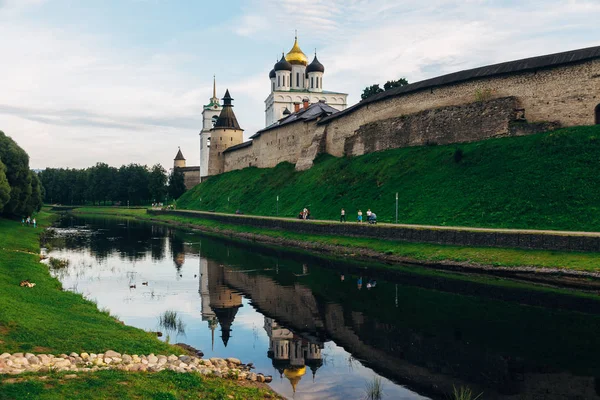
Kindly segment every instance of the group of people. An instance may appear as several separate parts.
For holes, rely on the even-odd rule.
[[[310,219],[310,210],[307,208],[305,208],[301,211],[300,211],[297,218],[300,219],[306,220]]]
[[[36,219],[29,216],[26,219],[23,217],[21,222],[23,226],[24,225],[27,224],[28,226],[32,226],[35,228],[37,225]]]
[[[367,222],[371,224],[375,224],[377,222],[377,218],[376,214],[369,209],[366,211]],[[340,222],[346,222],[346,212],[344,208],[341,209],[340,218]],[[363,219],[363,214],[361,210],[359,208],[357,215],[357,221],[358,223],[362,223]]]
[[[152,203],[152,208],[161,208],[163,207],[163,203],[161,202],[154,202],[156,203]]]

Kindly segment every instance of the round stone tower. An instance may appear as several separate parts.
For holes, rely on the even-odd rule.
[[[232,99],[228,90],[227,90],[223,99],[223,107],[219,116],[211,132],[211,143],[209,152],[208,171],[208,176],[216,175],[224,172],[225,160],[223,153],[227,148],[243,143],[243,131],[240,127],[233,111]]]

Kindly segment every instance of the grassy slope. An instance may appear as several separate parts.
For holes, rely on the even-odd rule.
[[[527,266],[546,267],[587,271],[598,271],[598,258],[596,253],[561,252],[553,251],[474,247],[412,243],[396,241],[362,238],[307,234],[278,230],[272,230],[244,225],[224,224],[216,221],[172,215],[149,215],[143,210],[88,207],[75,209],[76,213],[90,214],[111,215],[141,219],[191,224],[208,228],[216,231],[223,230],[238,232],[253,233],[282,238],[341,246],[347,248],[351,253],[353,248],[368,248],[382,253],[411,258],[415,260],[437,262],[444,260],[508,267],[515,266]],[[380,265],[397,269],[397,265]]]
[[[384,151],[353,158],[336,158],[323,155],[312,169],[297,173],[292,165],[283,163],[272,169],[247,168],[213,177],[185,194],[177,202],[179,208],[232,212],[239,208],[246,214],[274,215],[276,210],[276,195],[280,196],[279,215],[292,217],[307,205],[316,219],[337,219],[341,207],[345,207],[351,220],[359,207],[364,213],[368,207],[374,210],[381,221],[393,221],[395,213],[395,193],[399,191],[399,222],[421,224],[490,227],[600,231],[600,157],[600,126],[569,128],[554,132],[521,137],[494,139],[468,144],[416,147]],[[463,149],[464,156],[460,162],[453,161],[456,148]]]

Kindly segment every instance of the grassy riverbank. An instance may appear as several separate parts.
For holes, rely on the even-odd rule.
[[[192,373],[181,374],[169,371],[165,371],[158,373],[129,373],[121,371],[99,371],[95,373],[77,374],[77,378],[65,379],[63,374],[51,374],[42,381],[38,376],[30,375],[18,378],[12,378],[7,382],[0,381],[0,400],[24,399],[49,400],[76,399],[154,399],[158,400],[193,399],[219,400],[223,399],[248,400],[271,398],[276,397],[269,395],[265,396],[266,391],[260,391],[250,385],[243,386],[234,381],[215,378],[205,378]]]
[[[568,270],[594,272],[599,270],[597,253],[566,252],[494,248],[484,247],[469,247],[415,243],[376,239],[307,234],[261,228],[245,225],[224,224],[216,221],[173,215],[149,215],[144,210],[96,207],[83,207],[74,210],[74,213],[124,217],[194,226],[217,233],[226,234],[232,233],[262,235],[272,238],[279,238],[296,242],[300,248],[303,242],[320,246],[336,246],[345,257],[357,257],[362,249],[373,251],[384,256],[395,256],[419,262],[433,263],[452,262],[501,267],[517,267],[528,266],[542,268],[554,268]],[[388,268],[396,268],[393,264]]]
[[[45,225],[49,224],[53,214],[41,211],[37,216],[39,227],[22,226],[19,221],[0,218],[0,353],[28,352],[58,354],[76,352],[100,353],[110,349],[123,353],[136,354],[182,354],[183,350],[158,340],[154,334],[123,324],[107,312],[99,311],[95,303],[85,299],[79,294],[62,290],[60,282],[51,277],[46,266],[39,262],[39,235]],[[216,379],[208,379],[193,375],[180,376],[166,372],[134,375],[121,372],[104,372],[85,376],[73,381],[64,381],[61,374],[52,374],[49,381],[40,382],[33,378],[15,382],[0,378],[0,399],[9,399],[110,398],[197,398],[199,394],[207,398],[220,399],[230,395],[237,399],[262,399],[267,391],[263,389],[242,387],[235,382]],[[21,287],[19,283],[26,279],[36,284],[34,288]]]
[[[596,172],[600,166],[600,126],[584,126],[528,136],[493,139],[473,143],[438,146],[427,146],[396,149],[349,158],[321,157],[310,170],[297,172],[293,165],[284,163],[270,169],[247,168],[212,177],[183,195],[177,202],[178,208],[232,212],[239,209],[248,214],[275,216],[279,195],[279,216],[293,217],[304,207],[309,207],[314,219],[337,219],[341,207],[346,209],[350,220],[354,220],[357,210],[370,208],[376,212],[380,221],[392,222],[395,217],[395,192],[399,193],[399,222],[413,224],[504,228],[600,231],[600,175]]]

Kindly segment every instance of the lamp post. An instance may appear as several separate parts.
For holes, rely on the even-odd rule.
[[[396,203],[396,208],[395,219],[395,223],[398,224],[398,192],[396,192],[396,197],[395,195]]]

